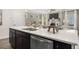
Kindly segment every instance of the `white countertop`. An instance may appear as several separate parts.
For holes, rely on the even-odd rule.
[[[77,30],[73,30],[67,29],[59,30],[59,32],[55,34],[52,33],[54,32],[48,32],[47,29],[40,28],[40,29],[35,31],[23,30],[25,28],[29,28],[26,26],[20,26],[16,27],[12,27],[10,28],[18,30],[32,34],[38,35],[43,37],[48,38],[52,40],[56,40],[62,42],[70,44],[73,44],[78,45],[79,42],[78,37]]]

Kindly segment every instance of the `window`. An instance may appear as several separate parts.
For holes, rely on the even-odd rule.
[[[69,28],[73,29],[74,27],[74,23],[75,17],[74,19],[75,15],[74,17],[74,11],[72,10],[73,11],[68,11],[67,14],[68,24],[68,28]]]

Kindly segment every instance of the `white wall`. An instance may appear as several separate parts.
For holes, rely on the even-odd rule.
[[[2,25],[0,27],[0,39],[1,39],[9,37],[9,27],[14,26],[16,26],[25,25],[24,21],[25,23],[25,18],[24,14],[25,16],[25,11],[22,9],[5,9],[1,12],[3,12],[2,15]]]
[[[25,10],[21,9],[17,9],[19,10],[15,10],[14,9],[13,14],[14,25],[18,26],[25,25]]]
[[[48,9],[28,9],[27,11],[26,9],[26,13],[28,11],[29,12],[38,14],[45,13],[43,14],[48,14],[50,10]]]

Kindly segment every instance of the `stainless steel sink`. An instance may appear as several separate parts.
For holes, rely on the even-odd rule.
[[[33,28],[24,28],[23,30],[35,31],[39,29]]]

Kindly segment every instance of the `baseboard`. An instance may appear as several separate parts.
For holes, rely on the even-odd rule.
[[[10,37],[8,36],[3,36],[5,37],[0,37],[0,40],[4,39],[8,39]]]

